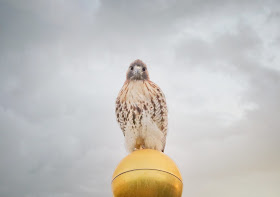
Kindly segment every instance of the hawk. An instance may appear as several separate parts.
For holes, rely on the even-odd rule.
[[[165,96],[161,89],[149,79],[149,75],[146,64],[138,59],[131,63],[126,74],[126,80],[116,99],[116,108],[115,110],[117,119],[125,138],[125,144],[128,151],[131,152],[138,149],[153,149],[164,152],[166,140],[168,120],[168,114]]]

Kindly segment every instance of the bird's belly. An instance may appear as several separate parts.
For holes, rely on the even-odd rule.
[[[142,117],[140,122],[139,121],[139,125],[135,128],[135,132],[137,133],[135,137],[136,143],[135,142],[136,147],[137,147],[142,144],[143,144],[145,148],[149,148],[153,149],[162,150],[163,146],[163,144],[162,142],[164,138],[164,134],[161,132],[156,123],[152,120],[151,116],[144,111],[142,111],[139,115],[139,117]]]
[[[159,129],[157,125],[152,118],[152,116],[149,112],[148,110],[139,110],[138,112],[137,108],[135,113],[134,111],[135,117],[133,114],[132,116],[132,120],[130,121],[134,126],[135,130],[133,131],[136,132],[138,134],[137,136],[143,139],[145,139],[151,135],[153,136],[156,135],[158,136],[162,134]]]

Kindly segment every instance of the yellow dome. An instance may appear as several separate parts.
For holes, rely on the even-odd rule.
[[[120,162],[115,171],[113,175],[112,182],[112,187],[113,193],[115,197],[172,197],[180,197],[182,194],[182,190],[183,186],[182,179],[180,172],[176,165],[168,156],[161,152],[155,150],[147,149],[132,152],[132,153],[127,156]]]

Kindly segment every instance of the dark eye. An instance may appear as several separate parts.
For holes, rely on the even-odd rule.
[[[131,67],[130,70],[133,70],[133,67]]]
[[[142,68],[142,71],[145,71],[146,69],[147,68]]]

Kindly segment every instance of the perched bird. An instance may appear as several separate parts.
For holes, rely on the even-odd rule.
[[[168,121],[168,114],[165,96],[159,87],[149,79],[149,75],[146,64],[138,59],[131,63],[126,74],[126,80],[116,99],[116,111],[117,120],[124,134],[126,147],[129,152],[139,149],[155,149],[163,152],[165,147]]]

